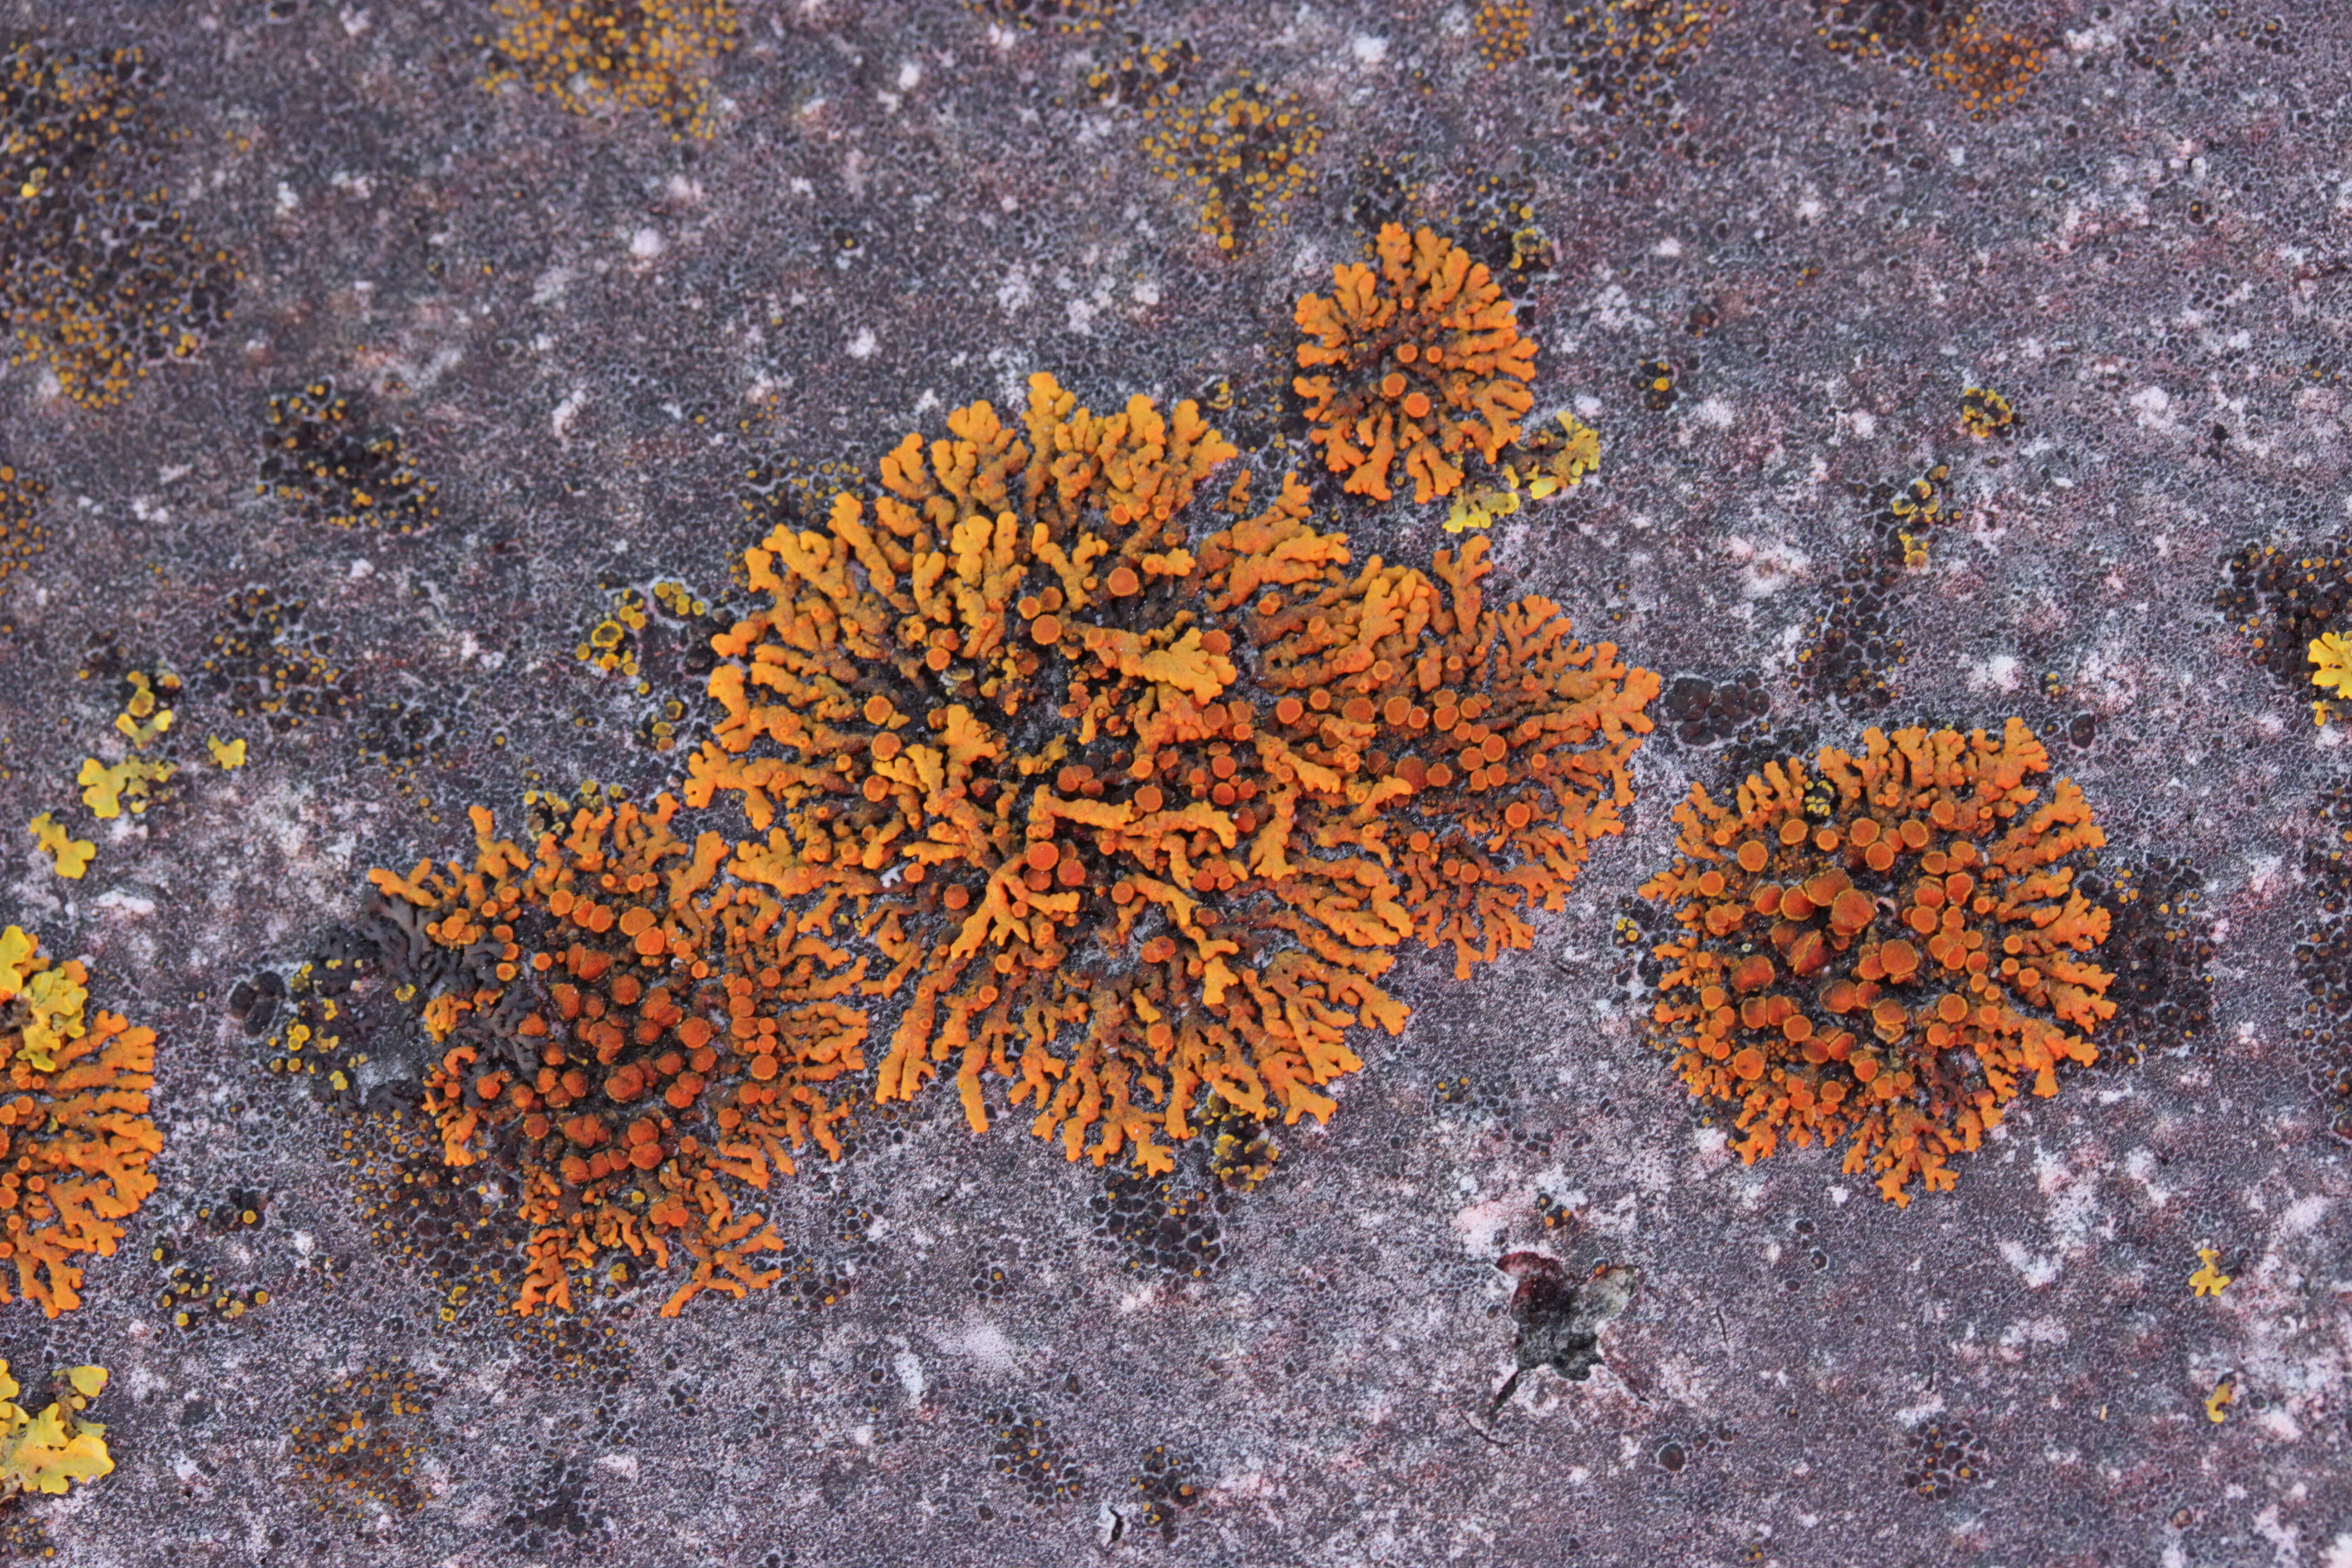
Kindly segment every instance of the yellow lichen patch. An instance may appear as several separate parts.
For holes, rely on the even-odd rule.
[[[1490,70],[1509,64],[1526,57],[1529,47],[1532,7],[1531,0],[1483,0],[1471,20],[1477,51]]]
[[[206,746],[216,766],[225,771],[242,767],[247,763],[247,742],[241,738],[226,742],[215,735],[207,735]]]
[[[2216,1384],[2203,1403],[2210,1422],[2220,1425],[2226,1422],[2228,1406],[2234,1402],[2237,1391],[2234,1374],[2225,1374]]]
[[[1729,12],[1725,0],[1573,0],[1561,15],[1561,43],[1552,54],[1551,64],[1570,78],[1573,94],[1570,109],[1588,109],[1613,117],[1629,112],[1644,121],[1672,125],[1681,113],[1675,100],[1675,80],[1711,41],[1713,26]]]
[[[2012,438],[2019,429],[2020,420],[2011,401],[1999,392],[1988,388],[1969,386],[1963,389],[1961,423],[1968,434],[1979,439],[1995,437]]]
[[[1975,1149],[2022,1086],[2053,1096],[2060,1065],[2096,1059],[2088,1035],[2116,1010],[2105,994],[2113,976],[2085,960],[2107,937],[2110,915],[2073,886],[2077,862],[2105,842],[2078,789],[2062,778],[2045,804],[2031,778],[2048,770],[2048,753],[2022,721],[2011,719],[2000,738],[1946,730],[1865,731],[1864,756],[1824,748],[1811,771],[1799,759],[1769,763],[1720,805],[1699,785],[1674,814],[1681,830],[1675,864],[1643,887],[1682,929],[1654,951],[1666,968],[1653,1016],[1693,1095],[1734,1108],[1745,1161],[1773,1154],[1784,1134],[1798,1145],[1846,1143],[1845,1172],[1874,1174],[1884,1197],[1905,1205],[1915,1179],[1933,1192],[1952,1186],[1951,1157]]]
[[[1255,232],[1275,221],[1283,208],[1307,188],[1323,133],[1316,115],[1296,94],[1264,91],[1244,81],[1199,104],[1155,100],[1146,104],[1146,118],[1154,123],[1142,141],[1141,149],[1164,177],[1198,203],[1198,223],[1223,253],[1233,256],[1244,250]]]
[[[1539,501],[1564,494],[1599,468],[1601,453],[1598,433],[1570,415],[1558,414],[1559,430],[1538,429],[1504,451],[1496,464],[1497,483],[1473,485],[1457,495],[1444,526],[1449,533],[1489,527],[1496,520],[1518,512],[1523,500]]]
[[[131,693],[115,721],[115,730],[128,740],[133,754],[112,765],[86,757],[77,778],[85,805],[100,820],[119,818],[126,805],[133,815],[142,814],[155,797],[154,790],[175,775],[174,764],[142,754],[157,745],[173,726],[175,711],[163,702],[181,689],[177,677],[160,671],[154,676],[134,669],[126,676]]]
[[[497,39],[477,38],[492,58],[484,85],[494,88],[517,79],[551,97],[566,110],[582,116],[651,110],[680,135],[712,135],[709,77],[720,55],[734,49],[740,27],[731,0],[492,0],[492,13],[501,26]]]
[[[38,848],[51,858],[56,873],[62,878],[78,880],[84,875],[94,855],[95,844],[87,840],[77,840],[47,813],[42,813],[31,820],[28,826]]]
[[[155,1188],[148,1165],[163,1142],[148,1114],[155,1036],[107,1011],[85,1017],[89,973],[78,961],[51,965],[26,934],[12,926],[0,932],[0,1046],[14,1092],[0,1110],[0,1302],[21,1297],[39,1303],[51,1318],[79,1304],[80,1256],[112,1256],[130,1216]]]
[[[44,549],[48,532],[39,521],[47,487],[28,473],[7,464],[0,464],[0,582],[13,572],[28,570],[31,561]]]
[[[2200,1247],[2198,1252],[2200,1267],[2189,1276],[2188,1281],[2195,1296],[2220,1296],[2232,1280],[2232,1276],[2221,1271],[2219,1267],[2220,1252],[2215,1248]]]
[[[1958,96],[1972,120],[1990,119],[2020,100],[2042,68],[2052,40],[2033,34],[1996,29],[1972,9],[1949,42],[1928,59],[1927,75],[1936,85]]]
[[[190,358],[227,318],[226,303],[239,275],[226,255],[200,247],[171,204],[162,176],[163,134],[149,100],[154,82],[139,49],[79,55],[25,41],[0,52],[0,313],[18,342],[13,363],[42,365],[54,375],[64,396],[89,409],[121,403],[154,363]]]
[[[289,1429],[293,1477],[323,1510],[355,1514],[373,1505],[397,1512],[419,1508],[428,1495],[416,1478],[416,1468],[431,1440],[432,1392],[415,1372],[372,1366],[325,1389]]]
[[[115,1468],[104,1440],[105,1426],[80,1419],[82,1411],[103,1391],[109,1379],[106,1369],[92,1365],[76,1366],[57,1375],[51,1404],[35,1415],[16,1403],[20,1388],[9,1373],[7,1361],[0,1358],[0,1503],[27,1492],[55,1495],[66,1493],[72,1484],[105,1477]]]
[[[1457,972],[1532,941],[1531,910],[1557,909],[1592,838],[1615,832],[1657,678],[1575,640],[1549,600],[1488,606],[1484,540],[1436,556],[1433,574],[1351,559],[1344,535],[1316,531],[1295,478],[1262,510],[1236,482],[1215,509],[1194,503],[1212,468],[1235,454],[1189,402],[1164,415],[1146,398],[1098,416],[1042,374],[1018,426],[980,403],[950,414],[945,440],[908,438],[882,462],[870,500],[841,494],[824,530],[780,526],[746,556],[748,582],[773,603],[719,638],[710,693],[724,711],[689,768],[688,802],[737,794],[759,834],[734,858],[739,874],[803,903],[802,930],[870,941],[887,963],[866,993],[908,997],[880,1070],[877,1099],[904,1100],[950,1069],[972,1126],[985,1126],[983,1081],[995,1077],[1066,1152],[1164,1171],[1213,1099],[1260,1121],[1329,1113],[1326,1085],[1360,1065],[1346,1037],[1358,1026],[1401,1029],[1407,1010],[1375,984],[1406,940],[1454,948]]]
[[[1334,268],[1334,296],[1304,295],[1294,311],[1301,332],[1295,389],[1306,404],[1311,438],[1348,492],[1388,500],[1391,470],[1401,462],[1420,503],[1455,493],[1465,480],[1464,464],[1475,459],[1491,467],[1520,435],[1519,417],[1528,412],[1536,344],[1517,331],[1514,306],[1469,254],[1425,227],[1412,235],[1391,223],[1377,237],[1378,268],[1345,263]]]
[[[572,1307],[572,1281],[622,1252],[656,1270],[683,1265],[688,1275],[661,1310],[671,1315],[705,1289],[740,1296],[778,1278],[759,1258],[784,1247],[761,1215],[737,1206],[742,1187],[763,1189],[810,1144],[838,1153],[837,1125],[848,1111],[837,1080],[864,1068],[865,1013],[842,1002],[866,977],[866,966],[826,941],[756,879],[729,874],[730,847],[714,832],[688,844],[669,830],[677,802],[664,795],[649,812],[628,804],[573,815],[567,827],[541,835],[530,854],[494,835],[490,813],[475,807],[475,862],[371,875],[394,919],[422,942],[461,954],[453,981],[415,1001],[442,1054],[426,1075],[425,1106],[456,1169],[488,1161],[516,1176],[530,1237],[515,1310]]]

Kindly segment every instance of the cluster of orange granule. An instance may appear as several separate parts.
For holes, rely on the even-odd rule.
[[[492,10],[503,28],[495,42],[476,40],[490,48],[493,62],[486,86],[519,79],[553,97],[567,111],[584,115],[631,110],[652,110],[679,134],[711,135],[708,79],[719,55],[734,48],[740,23],[730,0],[493,0]]]
[[[1487,606],[1483,540],[1435,558],[1434,574],[1350,559],[1344,535],[1315,530],[1295,479],[1258,509],[1243,477],[1215,506],[1195,503],[1204,479],[1234,451],[1187,402],[1165,416],[1145,398],[1098,416],[1041,374],[1019,426],[979,403],[950,415],[945,440],[908,439],[883,461],[871,503],[844,493],[822,530],[779,527],[746,556],[750,583],[773,604],[719,638],[710,690],[724,710],[685,785],[690,805],[734,793],[764,838],[741,847],[732,868],[802,908],[801,931],[870,943],[885,962],[864,993],[906,1000],[878,1075],[877,1099],[907,1099],[950,1063],[971,1125],[984,1127],[982,1079],[993,1075],[1067,1151],[1164,1171],[1210,1095],[1257,1118],[1328,1114],[1325,1084],[1360,1065],[1345,1042],[1351,1026],[1402,1027],[1407,1009],[1375,984],[1408,939],[1454,946],[1458,970],[1531,941],[1530,910],[1556,909],[1594,837],[1615,832],[1657,677],[1576,642],[1549,600]]]
[[[2077,788],[2062,778],[2044,804],[2032,776],[2048,772],[2047,752],[2019,719],[1999,738],[1947,730],[1865,731],[1864,756],[1824,748],[1811,774],[1798,759],[1769,764],[1720,806],[1699,786],[1674,815],[1681,828],[1676,861],[1643,889],[1665,905],[1682,931],[1655,950],[1666,969],[1654,1018],[1677,1051],[1675,1065],[1695,1096],[1735,1105],[1745,1161],[1771,1155],[1784,1134],[1799,1145],[1848,1143],[1844,1171],[1874,1175],[1884,1196],[1904,1205],[1915,1178],[1929,1191],[1951,1187],[1950,1157],[1975,1149],[2024,1080],[2042,1097],[2056,1093],[2058,1064],[2095,1059],[2088,1034],[2115,1010],[2105,996],[2111,976],[2081,957],[2105,941],[2110,916],[2074,887],[2074,863],[2105,841]]]
[[[50,1318],[79,1306],[82,1256],[111,1257],[125,1230],[122,1224],[156,1188],[149,1162],[162,1150],[162,1137],[149,1118],[154,1035],[108,1011],[86,1018],[88,973],[79,961],[52,965],[32,936],[10,925],[0,931],[0,1041],[13,1093],[0,1107],[0,1302],[20,1297],[39,1303]],[[15,1295],[5,1280],[14,1268]]]
[[[1472,457],[1489,465],[1519,436],[1519,417],[1528,412],[1536,344],[1517,331],[1512,307],[1482,263],[1426,227],[1412,235],[1391,223],[1377,237],[1378,268],[1345,263],[1335,268],[1333,296],[1303,295],[1294,311],[1301,333],[1295,389],[1306,402],[1311,441],[1323,448],[1329,471],[1343,476],[1346,492],[1390,500],[1391,473],[1401,463],[1420,503],[1455,492]]]
[[[730,847],[714,832],[688,844],[669,830],[677,802],[665,795],[650,812],[627,805],[575,815],[567,832],[542,835],[530,855],[494,835],[490,814],[475,807],[476,862],[371,876],[404,923],[465,959],[457,979],[424,1001],[425,1024],[444,1052],[426,1075],[425,1108],[438,1128],[447,1164],[460,1169],[490,1157],[519,1177],[520,1215],[532,1230],[517,1310],[572,1307],[571,1277],[617,1248],[662,1270],[682,1251],[691,1272],[662,1309],[668,1315],[707,1288],[741,1295],[779,1277],[755,1258],[783,1245],[760,1215],[738,1210],[720,1176],[762,1190],[809,1142],[838,1155],[835,1126],[848,1111],[830,1086],[863,1066],[864,1012],[838,1002],[864,975],[864,963],[807,934],[771,893],[727,875]]]

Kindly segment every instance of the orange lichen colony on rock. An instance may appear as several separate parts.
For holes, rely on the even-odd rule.
[[[1402,226],[1389,223],[1377,237],[1378,269],[1355,263],[1335,267],[1333,297],[1307,294],[1296,304],[1296,321],[1302,333],[1295,389],[1307,403],[1311,441],[1323,447],[1329,471],[1343,476],[1346,492],[1389,500],[1391,470],[1400,459],[1421,503],[1455,492],[1471,453],[1489,466],[1519,435],[1518,419],[1533,406],[1528,388],[1537,345],[1516,329],[1513,304],[1469,253],[1425,227],[1409,237]]]
[[[154,1035],[108,1011],[86,1018],[88,971],[77,961],[54,965],[40,953],[36,939],[13,925],[0,930],[0,1040],[14,1093],[0,1108],[0,1302],[14,1299],[6,1280],[13,1268],[16,1295],[38,1303],[51,1319],[79,1305],[80,1257],[112,1257],[129,1217],[156,1188],[149,1163],[162,1149],[162,1138],[149,1118]]]
[[[1874,1175],[1885,1197],[1904,1205],[1915,1178],[1931,1191],[1951,1187],[1950,1157],[1975,1149],[2024,1080],[2042,1097],[2057,1092],[2057,1065],[2096,1058],[2087,1035],[2115,1010],[2104,995],[2112,976],[2079,957],[2105,941],[2110,916],[2074,888],[2074,861],[2105,841],[2077,788],[2061,778],[2044,805],[2029,777],[2048,771],[2046,750],[2019,719],[1999,738],[1947,730],[1865,731],[1863,757],[1824,748],[1811,776],[1800,760],[1770,763],[1738,787],[1734,805],[1717,805],[1699,785],[1674,815],[1681,828],[1676,862],[1643,889],[1666,905],[1683,930],[1654,951],[1666,966],[1654,1018],[1678,1051],[1675,1064],[1694,1095],[1735,1105],[1745,1161],[1771,1155],[1784,1132],[1799,1145],[1848,1143],[1844,1171]]]
[[[1144,397],[1099,417],[1040,374],[1019,427],[980,403],[950,415],[946,440],[907,439],[883,461],[872,504],[841,494],[822,531],[779,527],[746,556],[751,586],[774,603],[718,638],[710,692],[724,710],[685,787],[691,805],[734,791],[765,840],[744,845],[732,868],[808,907],[803,930],[829,934],[843,918],[888,962],[863,989],[876,998],[911,993],[878,1074],[877,1099],[909,1098],[951,1061],[971,1124],[984,1128],[982,1078],[998,1076],[1067,1151],[1164,1171],[1210,1096],[1256,1118],[1328,1116],[1327,1084],[1361,1064],[1345,1042],[1350,1026],[1402,1027],[1407,1009],[1375,984],[1408,938],[1454,945],[1459,968],[1531,941],[1530,908],[1557,908],[1592,837],[1615,831],[1657,677],[1576,642],[1549,600],[1487,607],[1483,541],[1435,558],[1435,578],[1374,559],[1353,569],[1343,535],[1316,531],[1295,478],[1258,510],[1243,475],[1215,508],[1195,505],[1196,489],[1234,450],[1185,402],[1165,416]]]
[[[572,1307],[570,1276],[616,1248],[667,1269],[674,1247],[692,1260],[690,1275],[661,1310],[668,1316],[706,1288],[740,1295],[775,1279],[753,1257],[783,1247],[761,1215],[738,1210],[720,1176],[763,1190],[809,1142],[838,1155],[835,1126],[848,1111],[829,1086],[863,1067],[864,1012],[838,1002],[864,976],[864,963],[799,931],[774,896],[726,876],[727,842],[707,831],[689,846],[669,830],[677,802],[666,795],[647,812],[631,805],[574,815],[568,834],[544,834],[530,856],[494,835],[490,813],[475,807],[476,863],[371,875],[399,920],[430,942],[465,955],[458,980],[423,1002],[425,1026],[445,1051],[426,1075],[425,1104],[455,1168],[491,1159],[519,1180],[520,1213],[532,1230],[517,1311]]]

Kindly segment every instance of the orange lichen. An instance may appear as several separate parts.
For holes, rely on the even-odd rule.
[[[731,0],[493,0],[492,11],[502,28],[496,41],[478,37],[477,46],[490,49],[493,63],[484,80],[489,88],[518,79],[551,97],[566,110],[582,116],[648,110],[672,127],[675,137],[712,135],[709,79],[719,55],[733,50],[740,26]]]
[[[1874,1174],[1884,1196],[1904,1205],[1915,1178],[1929,1191],[1951,1187],[1950,1157],[1976,1148],[2024,1081],[2041,1097],[2057,1092],[2057,1066],[2096,1059],[2087,1035],[2116,1010],[2105,994],[2112,976],[2080,957],[2106,941],[2110,914],[2074,888],[2074,862],[2105,840],[2075,785],[2061,778],[2044,805],[2029,777],[2049,770],[2045,748],[2014,718],[2000,739],[1947,730],[1865,731],[1864,757],[1824,748],[1811,774],[1800,760],[1771,763],[1739,785],[1734,805],[1717,805],[1699,785],[1674,815],[1682,827],[1675,863],[1642,889],[1666,905],[1683,930],[1654,951],[1666,966],[1654,1016],[1693,1094],[1735,1106],[1745,1161],[1770,1156],[1784,1133],[1799,1146],[1848,1142],[1844,1170]]]
[[[1333,298],[1307,294],[1296,304],[1300,375],[1294,388],[1307,403],[1310,437],[1348,492],[1389,500],[1391,469],[1401,458],[1420,503],[1456,491],[1472,456],[1490,467],[1520,433],[1518,419],[1533,406],[1528,389],[1537,345],[1517,330],[1512,304],[1469,254],[1426,227],[1409,237],[1402,226],[1387,224],[1376,239],[1379,268],[1348,263],[1335,267]]]
[[[31,936],[11,925],[0,931],[0,1045],[15,1095],[0,1107],[0,1303],[20,1297],[38,1303],[51,1319],[79,1305],[82,1256],[112,1257],[130,1216],[156,1187],[148,1165],[163,1142],[148,1114],[155,1036],[107,1011],[86,1016],[88,973],[78,961],[51,965]]]
[[[951,1061],[970,1122],[984,1128],[982,1079],[999,1077],[1067,1152],[1164,1172],[1212,1096],[1258,1119],[1328,1115],[1327,1084],[1360,1064],[1345,1041],[1351,1026],[1402,1027],[1407,1009],[1375,984],[1407,939],[1454,946],[1458,970],[1532,942],[1529,910],[1556,909],[1594,837],[1615,832],[1657,677],[1574,641],[1549,600],[1486,606],[1485,542],[1435,556],[1434,576],[1372,560],[1354,569],[1344,536],[1315,530],[1295,478],[1261,510],[1234,484],[1214,523],[1195,492],[1234,449],[1186,402],[1166,416],[1144,397],[1101,417],[1041,374],[1018,427],[979,403],[950,415],[946,440],[907,439],[883,461],[871,502],[843,493],[822,530],[779,526],[746,557],[750,584],[774,603],[718,639],[709,691],[725,711],[689,769],[688,802],[737,793],[757,832],[731,863],[738,875],[805,904],[801,930],[829,934],[843,919],[887,962],[866,994],[909,997],[879,1072],[878,1100],[909,1098]]]
[[[865,1014],[838,1001],[864,978],[865,965],[828,944],[767,891],[726,876],[729,846],[714,832],[688,844],[669,831],[677,803],[666,795],[648,811],[628,804],[572,816],[568,831],[541,834],[531,856],[494,835],[490,813],[475,807],[476,861],[370,877],[416,939],[460,955],[447,981],[417,1002],[442,1055],[426,1074],[424,1107],[439,1130],[446,1163],[461,1169],[489,1159],[517,1177],[521,1215],[532,1229],[515,1310],[572,1307],[572,1277],[618,1248],[666,1270],[682,1251],[691,1272],[661,1309],[668,1316],[705,1289],[741,1295],[777,1278],[753,1259],[784,1247],[761,1215],[739,1209],[721,1177],[761,1190],[810,1142],[838,1154],[835,1126],[848,1111],[831,1086],[864,1065]]]

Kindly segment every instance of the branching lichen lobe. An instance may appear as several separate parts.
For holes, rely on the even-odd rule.
[[[1401,1029],[1407,1010],[1376,984],[1407,939],[1454,948],[1458,971],[1533,940],[1528,912],[1559,901],[1593,837],[1616,831],[1657,678],[1573,640],[1549,600],[1487,608],[1484,541],[1436,556],[1433,576],[1372,560],[1355,569],[1342,536],[1315,531],[1295,479],[1261,510],[1234,484],[1214,522],[1195,494],[1233,449],[1185,403],[1165,416],[1145,398],[1100,417],[1040,375],[1020,427],[978,404],[950,416],[947,440],[908,439],[883,461],[871,504],[844,493],[823,531],[779,527],[747,557],[751,585],[774,603],[720,638],[710,690],[725,711],[689,770],[688,803],[736,793],[763,839],[741,847],[733,870],[807,909],[801,930],[872,942],[886,962],[863,989],[907,1003],[879,1070],[878,1099],[910,1097],[950,1063],[971,1125],[986,1125],[982,1080],[996,1077],[1067,1152],[1164,1172],[1208,1094],[1258,1118],[1328,1115],[1328,1083],[1360,1065],[1345,1038],[1359,1025]]]

